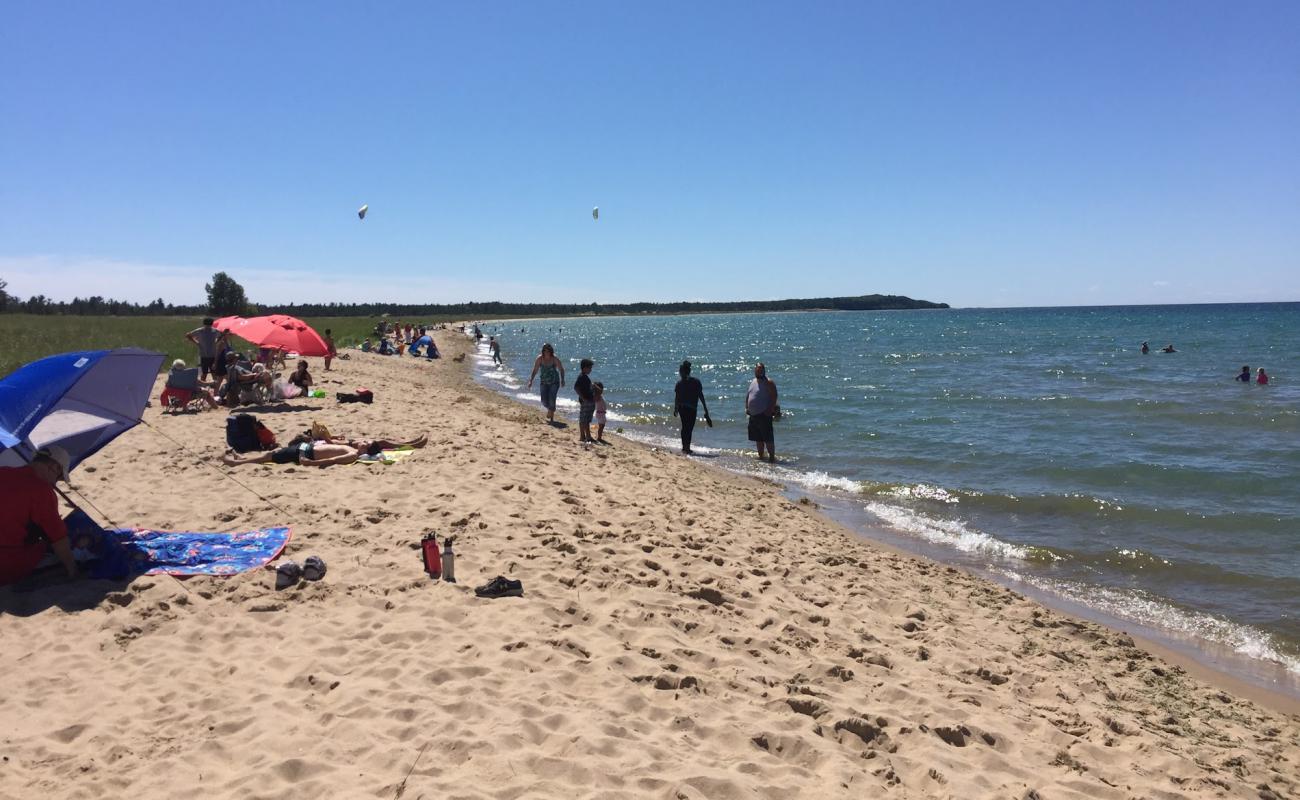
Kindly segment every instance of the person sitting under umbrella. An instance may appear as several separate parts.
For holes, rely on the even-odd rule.
[[[77,567],[67,537],[66,525],[60,516],[58,500],[53,487],[56,481],[67,478],[70,455],[62,447],[53,446],[38,451],[30,464],[20,467],[0,467],[0,585],[16,582],[33,572],[48,550],[52,550],[63,565],[69,577],[77,577]]]

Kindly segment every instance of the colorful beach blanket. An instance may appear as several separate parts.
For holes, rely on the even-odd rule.
[[[233,575],[261,567],[278,556],[291,538],[291,527],[272,527],[237,533],[177,532],[146,529],[102,529],[79,511],[69,517],[69,538],[78,560],[86,560],[91,577],[118,579],[142,574],[203,575]]]

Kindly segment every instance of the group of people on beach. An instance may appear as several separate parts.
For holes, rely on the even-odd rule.
[[[759,362],[754,365],[754,377],[746,390],[745,409],[748,420],[748,439],[755,443],[759,460],[776,463],[773,421],[780,417],[777,385],[767,376],[765,364]],[[605,442],[603,435],[607,420],[607,408],[604,384],[590,378],[595,363],[589,357],[580,360],[580,375],[573,383],[579,406],[579,441],[584,444]],[[681,453],[693,455],[692,442],[699,411],[703,407],[705,421],[709,428],[713,426],[701,382],[691,374],[693,365],[686,359],[679,367],[679,379],[674,388],[673,415],[680,420]],[[540,400],[546,411],[548,424],[554,424],[559,389],[565,385],[564,362],[556,355],[553,344],[546,342],[534,362],[527,384],[529,391],[538,381]],[[593,421],[596,425],[596,436],[591,435]]]
[[[299,359],[287,378],[270,370],[284,361],[281,351],[260,347],[255,355],[242,353],[232,347],[229,333],[215,329],[211,318],[205,318],[200,327],[188,332],[185,338],[197,346],[199,367],[189,367],[182,358],[173,361],[166,383],[167,390],[200,402],[211,408],[222,406],[234,407],[244,402],[275,399],[287,399],[308,394],[314,382],[307,359]],[[335,354],[331,332],[327,329],[325,335],[328,353],[325,359],[325,369],[329,370],[331,361]]]
[[[429,360],[441,358],[441,354],[434,342],[429,326],[410,324],[404,324],[400,321],[392,324],[381,321],[375,326],[375,341],[365,338],[359,348],[364,352],[372,352],[382,355],[401,355],[407,352],[414,357],[422,355]]]
[[[580,442],[608,444],[602,437],[607,421],[607,409],[602,382],[591,380],[590,375],[594,367],[594,361],[584,357],[580,362],[580,376],[574,383],[574,389],[578,397]],[[527,386],[530,390],[540,373],[539,393],[541,401],[547,413],[548,424],[556,424],[554,419],[559,389],[566,383],[564,364],[555,354],[553,345],[546,342],[534,362]],[[597,427],[596,437],[591,435],[591,428],[593,421]]]

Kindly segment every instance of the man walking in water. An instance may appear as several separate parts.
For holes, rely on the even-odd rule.
[[[680,380],[676,383],[673,416],[681,416],[681,432],[682,454],[692,455],[691,443],[697,416],[697,405],[703,402],[705,421],[711,428],[712,424],[703,394],[701,381],[691,376],[691,361],[685,360],[679,367]]]
[[[774,442],[773,420],[776,410],[778,397],[776,384],[767,378],[764,363],[758,362],[754,369],[754,379],[750,384],[747,391],[745,409],[748,416],[748,438],[756,444],[759,459],[774,464],[776,460]]]

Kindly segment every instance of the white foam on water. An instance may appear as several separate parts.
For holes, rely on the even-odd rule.
[[[1183,637],[1199,638],[1228,648],[1239,655],[1276,664],[1294,674],[1300,675],[1300,658],[1281,653],[1270,634],[1247,625],[1232,622],[1208,614],[1182,609],[1139,590],[1122,590],[1026,574],[1006,569],[1000,571],[1009,578],[1078,604],[1098,610],[1110,616]]]
[[[777,466],[772,470],[778,479],[814,490],[836,490],[845,492],[856,493],[861,490],[861,483],[847,478],[832,475],[823,471],[805,471]],[[773,477],[771,474],[763,477]]]
[[[959,498],[953,495],[942,487],[925,484],[918,484],[911,486],[897,486],[881,494],[901,499],[917,499],[941,502],[949,504],[956,504],[960,502]]]
[[[540,398],[537,390],[531,390],[527,391],[518,391],[513,393],[513,397],[531,403],[540,403]],[[568,410],[577,410],[579,406],[578,402],[573,399],[561,397],[557,397],[556,404],[558,409],[562,408]]]
[[[680,451],[681,441],[678,436],[663,435],[639,430],[625,430],[621,435],[628,439],[652,446],[675,451]],[[697,454],[710,455],[733,453],[738,452],[721,448],[714,448],[692,441],[692,451]]]
[[[920,538],[932,543],[950,547],[966,553],[975,553],[1011,559],[1024,560],[1031,557],[1030,549],[1003,541],[980,531],[969,529],[962,521],[937,519],[916,511],[880,502],[872,502],[865,505],[865,510],[895,529]]]

